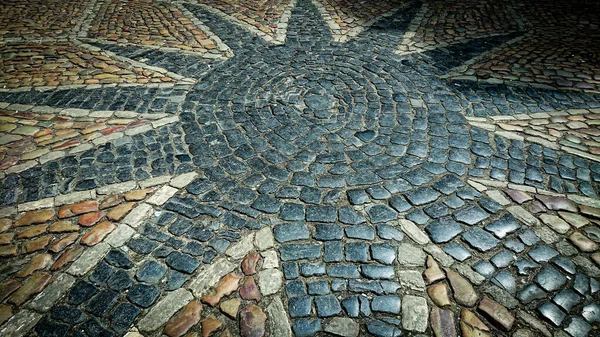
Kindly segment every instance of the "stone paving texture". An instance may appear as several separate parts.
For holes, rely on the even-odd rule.
[[[33,1],[7,0],[0,7],[0,336],[169,336],[436,336],[584,337],[600,335],[600,75],[598,64],[598,5],[586,0],[564,3],[549,0],[505,1],[291,1],[151,0]]]

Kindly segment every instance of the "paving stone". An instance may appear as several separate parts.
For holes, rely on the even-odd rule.
[[[429,318],[431,322],[431,327],[434,337],[450,337],[457,336],[457,332],[455,327],[454,318],[454,314],[452,311],[438,308],[434,307],[431,311]]]
[[[442,218],[434,221],[425,227],[426,232],[428,233],[432,241],[436,243],[442,243],[450,241],[459,234],[463,232],[462,227],[456,222],[448,218]]]
[[[374,296],[371,302],[371,310],[376,312],[380,312],[394,314],[399,314],[401,309],[401,301],[400,297],[396,296]],[[407,297],[405,295],[404,299]]]
[[[349,318],[335,317],[328,322],[325,326],[324,331],[325,331],[334,335],[346,337],[354,337],[358,336],[360,332],[360,324]]]
[[[446,269],[446,274],[453,291],[455,300],[460,304],[465,306],[470,307],[474,306],[477,302],[479,298],[475,290],[469,282],[464,278],[457,273],[451,270]]]
[[[154,306],[147,313],[138,323],[138,328],[142,331],[152,331],[157,329],[165,324],[169,318],[173,316],[179,310],[193,299],[191,292],[182,288],[180,288],[168,294],[164,297]]]
[[[549,302],[545,302],[537,308],[537,309],[542,316],[555,326],[560,326],[564,319],[565,319],[566,315],[560,308],[553,304]]]
[[[464,336],[477,336],[488,337],[492,336],[490,329],[472,312],[466,309],[461,309],[460,320],[461,318],[460,325],[461,331]]]
[[[260,336],[264,335],[265,331],[265,324],[267,317],[264,313],[260,307],[251,304],[240,312],[240,332],[241,336],[247,337],[254,336]]]
[[[558,289],[564,285],[567,281],[565,276],[563,275],[555,268],[551,266],[544,266],[540,272],[536,275],[535,280],[538,285],[542,288],[547,291],[553,291]]]
[[[409,243],[400,243],[397,248],[398,254],[397,259],[397,263],[401,266],[410,267],[421,266],[425,266],[425,261],[427,257],[424,251],[419,247],[413,245]]]

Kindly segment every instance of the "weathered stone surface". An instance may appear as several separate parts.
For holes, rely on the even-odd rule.
[[[451,304],[448,293],[448,288],[445,282],[441,282],[436,284],[432,285],[427,288],[427,292],[432,301],[438,306],[442,307]]]
[[[246,300],[251,300],[260,301],[261,298],[259,289],[255,282],[253,277],[252,276],[248,277],[247,277],[239,291],[241,297]]]
[[[256,253],[249,253],[242,261],[242,265],[241,263],[242,270],[245,275],[253,275],[256,273],[256,269],[258,262],[260,258],[260,255]]]
[[[79,233],[73,233],[66,235],[60,239],[61,240],[56,241],[48,247],[49,250],[55,253],[57,253],[62,251],[67,247],[74,243],[79,237]]]
[[[397,250],[397,263],[402,266],[409,267],[421,267],[425,265],[426,256],[425,252],[421,248],[408,243],[399,243]]]
[[[425,280],[427,284],[430,284],[445,278],[446,277],[444,273],[441,269],[438,264],[433,258],[430,254],[427,258],[427,260],[426,264],[427,268],[424,272],[423,275]]]
[[[405,295],[402,299],[402,324],[403,328],[410,331],[425,332],[428,326],[428,308],[427,301],[422,297],[415,296],[409,295]]]
[[[504,307],[498,303],[492,300],[485,296],[479,303],[478,310],[484,314],[487,318],[500,327],[503,331],[510,331],[515,321],[515,317]]]
[[[42,317],[42,315],[28,310],[21,310],[9,319],[0,329],[0,335],[4,336],[19,337],[27,336],[31,330],[37,323]]]
[[[240,326],[240,335],[243,337],[260,337],[264,336],[265,332],[265,325],[267,317],[264,313],[261,308],[255,305],[251,304],[240,312],[240,318],[239,322]]]
[[[169,293],[160,300],[157,304],[152,307],[144,317],[139,321],[137,325],[140,330],[145,332],[153,331],[164,325],[170,317],[171,317],[178,311],[193,299],[191,292],[185,289],[181,288]]]
[[[70,248],[65,250],[54,263],[51,267],[50,270],[54,270],[53,271],[62,269],[65,265],[73,261],[83,253],[85,247],[79,246],[76,247]]]
[[[202,300],[203,302],[215,307],[224,296],[228,296],[235,291],[236,291],[239,285],[239,281],[243,278],[242,277],[231,273],[222,278],[216,286],[216,289],[213,295],[203,297]]]
[[[454,314],[452,311],[438,308],[439,307],[433,307],[430,314],[430,319],[432,332],[435,337],[456,337],[457,335],[454,318]],[[464,336],[468,336],[464,332],[463,332]]]
[[[5,299],[18,289],[21,285],[19,281],[15,280],[10,280],[0,283],[0,302],[4,301],[4,299]]]
[[[50,309],[72,286],[75,282],[76,279],[71,275],[64,273],[60,273],[62,274],[55,275],[54,280],[39,294],[32,300],[28,303],[28,307],[41,312],[44,312]]]
[[[44,210],[40,210],[32,211],[28,212],[22,216],[15,222],[13,226],[15,227],[32,225],[33,224],[39,224],[44,223],[51,219],[55,215],[55,211],[52,209],[48,209]]]
[[[283,273],[276,269],[271,269],[267,270],[263,270],[258,273],[258,283],[261,293],[265,296],[271,295],[276,293],[282,287],[283,283]]]
[[[599,247],[597,243],[591,240],[583,234],[580,232],[576,231],[569,236],[569,240],[580,250],[584,252],[592,252],[597,251]]]
[[[25,282],[22,285],[17,291],[12,294],[8,300],[11,303],[20,306],[27,301],[34,295],[40,292],[44,289],[51,279],[53,275],[46,273],[42,272],[35,274]]]
[[[214,332],[221,328],[223,324],[224,323],[213,316],[209,316],[209,317],[205,319],[201,322],[202,328],[202,336],[205,337],[211,336]]]
[[[94,200],[89,201],[83,201],[70,205],[61,206],[58,213],[58,219],[62,219],[70,217],[77,215],[98,211],[99,207],[99,203]]]
[[[273,247],[274,243],[274,238],[270,228],[266,227],[264,227],[257,232],[255,238],[255,244],[257,248],[261,251],[263,251],[272,247]]]
[[[292,331],[290,323],[288,319],[287,313],[281,300],[279,297],[274,297],[272,302],[266,309],[269,319],[268,319],[270,330],[271,335],[275,336],[288,337],[292,337]]]
[[[166,326],[162,332],[170,337],[179,337],[183,335],[192,327],[200,321],[200,314],[202,310],[202,305],[197,301],[191,301],[177,314],[167,321]]]
[[[107,218],[112,221],[119,221],[122,219],[132,210],[136,203],[134,202],[127,202],[116,207],[109,211],[106,215]]]
[[[464,278],[457,273],[449,269],[446,269],[446,274],[451,285],[456,302],[463,306],[472,307],[476,304],[479,298],[472,285]]]
[[[224,301],[220,302],[220,307],[221,311],[231,318],[236,320],[239,309],[241,302],[239,299],[235,298],[231,298],[231,299]]]
[[[43,254],[38,254],[33,257],[30,262],[28,266],[19,271],[15,276],[20,277],[26,277],[30,275],[37,270],[44,269],[50,265],[53,261],[51,254],[45,254],[41,253]]]
[[[105,221],[97,225],[91,230],[84,235],[83,235],[81,239],[81,243],[89,246],[93,246],[97,244],[102,241],[105,237],[113,231],[116,227],[115,225],[109,222]]]
[[[354,337],[358,336],[360,331],[360,327],[359,323],[350,318],[340,317],[333,317],[325,326],[324,331],[332,334],[337,336],[350,337]]]
[[[460,323],[461,331],[463,336],[474,337],[491,337],[492,335],[489,328],[472,312],[466,309],[461,309],[461,319]]]
[[[207,266],[204,266],[197,272],[197,276],[189,286],[189,288],[194,294],[198,298],[202,298],[206,292],[220,280],[221,278],[235,269],[236,265],[232,263],[225,259],[217,259]]]

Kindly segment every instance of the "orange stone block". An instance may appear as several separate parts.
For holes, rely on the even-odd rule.
[[[102,200],[102,201],[99,208],[102,210],[115,206],[119,204],[123,201],[123,197],[121,196],[116,195],[112,195],[108,197]]]
[[[203,337],[207,337],[211,335],[214,332],[221,328],[223,324],[220,320],[216,319],[214,316],[210,316],[202,321],[201,326],[202,324],[202,335]]]
[[[126,201],[137,201],[142,200],[146,197],[147,193],[147,191],[145,190],[135,190],[137,191],[132,191],[124,195]]]
[[[131,210],[135,204],[135,202],[128,202],[126,203],[118,206],[113,209],[106,214],[106,217],[110,220],[115,221],[119,221],[127,215]]]
[[[82,253],[85,247],[79,246],[76,247],[67,249],[60,256],[51,267],[50,270],[54,271],[59,270],[64,266],[69,263],[76,259]]]
[[[72,233],[70,234],[64,236],[64,237],[57,241],[52,244],[49,248],[49,250],[55,253],[61,252],[62,251],[77,240],[79,236],[79,233]]]
[[[26,253],[29,253],[41,250],[45,248],[52,241],[53,237],[51,236],[45,236],[25,243],[23,246]]]
[[[238,276],[232,273],[230,273],[222,278],[217,285],[215,293],[213,295],[202,297],[202,301],[214,307],[217,305],[223,296],[227,296],[236,291],[239,285],[239,281],[243,278],[240,276]]]
[[[94,212],[86,214],[80,216],[78,224],[85,227],[89,227],[92,226],[98,222],[106,213],[107,212],[100,211],[98,212]]]
[[[61,219],[71,217],[77,215],[98,211],[99,204],[94,199],[90,201],[84,201],[76,203],[71,205],[67,205],[60,207],[58,217]]]
[[[16,237],[19,239],[28,238],[32,238],[37,236],[46,232],[48,226],[45,224],[41,225],[39,225],[30,227],[17,233]]]
[[[42,254],[38,254],[34,256],[31,260],[30,264],[24,268],[15,275],[17,277],[25,277],[29,276],[34,272],[41,269],[44,269],[49,266],[52,262],[52,255],[43,253]]]
[[[198,302],[194,300],[190,302],[178,313],[174,316],[166,323],[163,333],[170,337],[179,337],[185,334],[188,330],[199,322],[201,317],[200,314],[202,310],[202,305]]]
[[[44,289],[51,279],[52,275],[45,273],[37,273],[30,278],[9,298],[8,302],[20,306],[28,300],[34,295],[40,292]]]
[[[75,225],[73,225],[68,221],[60,221],[55,223],[48,228],[49,233],[57,233],[68,232],[77,231],[79,230],[79,226]]]
[[[55,215],[55,211],[52,209],[41,210],[31,211],[27,213],[20,218],[15,222],[14,227],[26,226],[34,224],[39,224],[44,223],[51,219]]]
[[[82,243],[89,246],[92,246],[100,242],[110,233],[117,227],[110,222],[106,221],[96,226],[82,237],[81,242]]]

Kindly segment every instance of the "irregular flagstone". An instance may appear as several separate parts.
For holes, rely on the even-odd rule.
[[[492,334],[489,328],[472,312],[466,309],[461,309],[460,319],[461,317],[460,323],[461,331],[463,336],[472,336],[491,337]]]
[[[35,224],[43,223],[47,221],[55,215],[55,212],[52,208],[47,210],[31,211],[25,214],[17,220],[14,224],[15,227],[24,226]]]
[[[17,291],[12,294],[8,300],[11,303],[20,306],[27,301],[34,295],[40,292],[44,289],[51,279],[53,275],[46,273],[41,272],[35,274],[24,283],[22,285]]]
[[[427,292],[432,301],[438,306],[443,307],[451,304],[450,299],[448,293],[448,288],[445,283],[441,282],[430,286],[427,288]]]
[[[37,323],[42,317],[42,315],[38,313],[32,311],[26,310],[21,310],[9,319],[0,329],[0,334],[4,336],[9,336],[20,337],[27,336],[29,332]]]
[[[438,308],[439,307],[433,307],[431,311],[429,319],[430,319],[432,332],[435,337],[456,337],[457,335],[454,318],[454,314],[452,311]],[[464,331],[463,332],[464,336],[468,336]]]
[[[479,304],[478,309],[481,312],[492,321],[499,326],[505,331],[510,331],[512,327],[515,322],[515,317],[504,307],[498,303],[492,300],[487,297],[484,297]]]
[[[427,263],[426,261],[427,268],[423,273],[425,281],[429,284],[430,284],[445,278],[446,277],[444,273],[436,262],[430,254],[427,258]]]
[[[267,306],[266,310],[269,318],[268,320],[270,331],[272,335],[277,336],[287,337],[292,336],[292,331],[289,320],[280,297],[274,297],[272,302]]]
[[[266,296],[268,295],[275,294],[282,287],[283,283],[283,273],[276,269],[271,269],[267,270],[263,270],[258,273],[258,283],[261,293]]]
[[[241,302],[238,298],[233,298],[228,300],[220,302],[220,307],[221,311],[231,318],[236,319],[239,309]],[[241,289],[240,292],[241,294]]]
[[[422,297],[407,295],[402,297],[402,324],[403,328],[410,331],[425,332],[428,326],[428,322],[427,318],[428,308],[427,301]]]
[[[239,322],[240,326],[240,335],[244,337],[259,337],[264,336],[265,332],[265,324],[267,317],[264,313],[261,308],[255,305],[251,304],[240,312],[240,318]]]
[[[163,333],[171,337],[178,337],[183,335],[192,327],[199,322],[201,318],[200,314],[202,310],[202,306],[199,302],[195,301],[191,301],[177,314],[170,319],[166,324]]]
[[[446,269],[446,274],[453,291],[454,297],[457,303],[468,307],[472,307],[478,302],[479,298],[472,285],[464,278],[457,273],[449,269]]]
[[[242,285],[239,292],[241,297],[246,300],[253,300],[260,301],[261,298],[260,293],[256,284],[253,277],[251,276],[246,278],[246,279]]]
[[[201,324],[202,326],[202,336],[205,337],[211,336],[216,330],[220,329],[223,324],[224,323],[213,316],[209,316],[209,317],[203,320]]]
[[[76,279],[72,276],[66,273],[62,273],[55,276],[53,281],[38,295],[34,299],[28,303],[28,307],[41,312],[44,312],[50,309],[71,287],[75,283]]]
[[[234,274],[228,274],[220,280],[218,284],[216,285],[216,289],[213,295],[203,297],[202,301],[212,306],[216,306],[223,296],[229,296],[232,292],[236,291],[239,285],[239,281],[243,278],[242,277]]]

